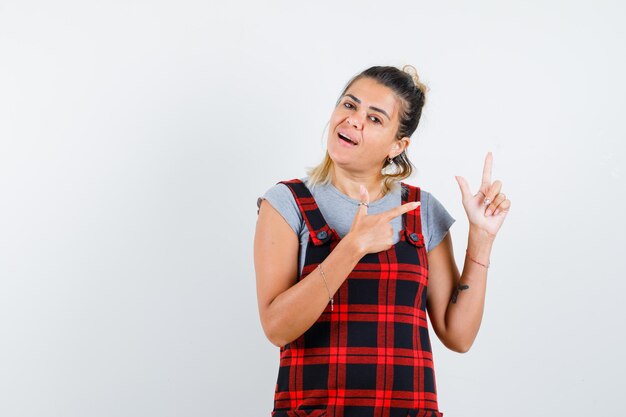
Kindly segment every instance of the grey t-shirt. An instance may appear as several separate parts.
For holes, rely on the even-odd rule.
[[[328,225],[336,231],[341,238],[348,233],[357,210],[359,201],[355,200],[344,194],[331,184],[321,185],[312,187],[308,185],[308,176],[300,179],[307,185]],[[299,238],[301,247],[299,263],[301,272],[304,265],[304,257],[309,239],[309,232],[292,193],[285,184],[276,184],[257,200],[257,206],[260,207],[261,202],[264,198],[278,211],[291,227]],[[427,252],[437,246],[445,236],[451,226],[455,221],[439,201],[428,192],[421,190],[421,212],[422,228]],[[402,203],[400,185],[396,184],[384,197],[369,204],[368,214],[377,214],[398,206]],[[391,221],[394,232],[394,244],[399,240],[402,227],[402,216],[398,216]]]

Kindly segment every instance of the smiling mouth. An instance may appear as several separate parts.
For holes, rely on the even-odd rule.
[[[349,138],[349,137],[341,133],[338,133],[338,137],[342,140],[348,143],[353,145],[357,145],[357,143]]]

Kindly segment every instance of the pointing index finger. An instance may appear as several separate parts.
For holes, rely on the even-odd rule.
[[[483,172],[482,183],[482,188],[486,186],[490,186],[491,185],[492,163],[493,157],[491,152],[488,152],[486,157],[485,160]]]
[[[413,210],[422,204],[419,202],[410,202],[397,207],[391,209],[381,214],[385,217],[390,221],[395,218],[403,214]]]

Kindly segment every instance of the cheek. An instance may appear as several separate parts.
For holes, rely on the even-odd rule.
[[[338,122],[345,118],[345,112],[340,109],[335,109],[331,115],[330,119],[331,123],[332,126],[336,125]]]
[[[366,138],[368,146],[368,153],[371,157],[371,160],[376,161],[385,159],[388,154],[394,147],[394,142],[390,139],[389,135],[381,132],[377,135],[372,135],[368,138]]]

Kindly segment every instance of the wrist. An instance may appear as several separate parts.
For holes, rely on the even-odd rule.
[[[486,262],[487,263],[484,263],[473,258],[470,252],[469,248],[467,249],[466,250],[466,257],[472,262],[483,267],[483,268],[488,269],[490,265],[490,262],[488,258]]]
[[[490,245],[494,242],[496,235],[492,234],[481,228],[470,223],[469,232],[469,239],[474,242],[478,244]]]
[[[354,235],[350,232],[343,237],[339,243],[339,245],[345,246],[347,253],[353,254],[356,258],[357,263],[361,258],[367,254],[367,253],[354,237]]]
[[[483,230],[476,228],[470,227],[466,255],[473,261],[478,264],[489,265],[490,261],[490,256],[495,236],[488,233]]]

